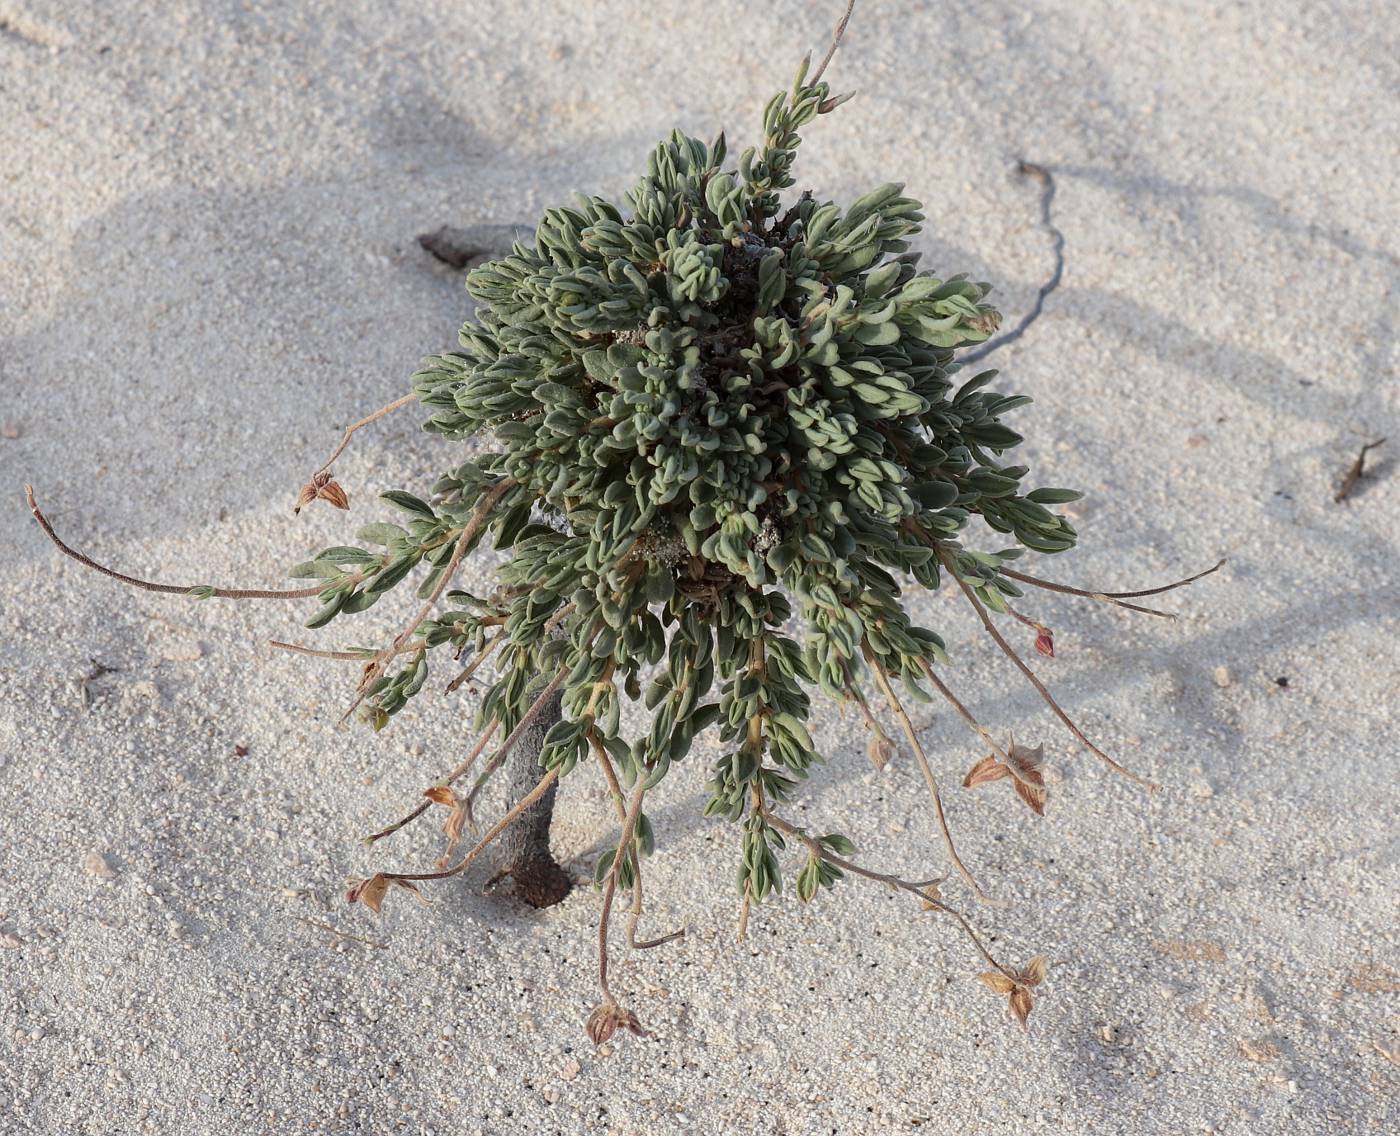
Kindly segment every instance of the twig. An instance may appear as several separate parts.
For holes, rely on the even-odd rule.
[[[447,869],[426,873],[380,873],[388,880],[423,881],[448,878],[462,874],[493,841],[544,795],[559,776],[559,766],[547,772],[532,790],[504,815],[461,860]]]
[[[68,545],[59,537],[37,504],[32,486],[25,484],[24,489],[30,511],[45,533],[61,552],[89,568],[118,581],[145,591],[190,596],[197,598],[214,597],[228,599],[293,599],[314,597],[333,586],[337,587],[356,584],[368,578],[367,574],[356,573],[333,585],[324,582],[308,588],[288,590],[264,589],[239,589],[212,587],[205,585],[172,585],[153,582],[127,575],[104,566]]]
[[[955,909],[927,893],[928,884],[905,880],[896,876],[865,868],[832,852],[801,829],[766,809],[763,814],[767,823],[804,843],[812,854],[842,870],[914,894],[930,908],[948,915],[958,922],[978,952],[986,962],[1008,977],[1013,977],[1009,971],[991,955],[965,917]]]
[[[925,676],[934,687],[954,708],[958,714],[984,742],[991,746],[994,752],[1000,755],[1010,768],[1015,768],[1008,751],[998,744],[991,732],[980,723],[933,670],[927,660],[920,658],[918,662]]]
[[[438,781],[435,785],[444,787],[452,785],[460,776],[466,773],[493,736],[500,725],[499,719],[493,718],[467,758],[446,776]],[[427,811],[434,802],[426,799],[407,815],[388,827],[363,839],[365,844],[372,844],[398,831]]]
[[[855,0],[849,0],[844,13],[836,24],[827,52],[815,70],[805,82],[810,86],[815,85],[820,79],[833,57],[841,42],[854,9]]]
[[[1365,474],[1365,462],[1368,452],[1384,444],[1387,439],[1383,437],[1375,441],[1362,445],[1354,461],[1348,470],[1339,488],[1334,496],[1334,503],[1341,504],[1350,497],[1357,484]]]
[[[1082,745],[1117,772],[1155,792],[1160,790],[1160,786],[1123,766],[1093,743],[1063,710],[1046,687],[999,632],[988,615],[984,606],[956,569],[951,556],[939,545],[934,549],[940,560],[957,582],[963,593],[973,607],[984,627],[999,647],[1031,683],[1046,703]]]
[[[527,710],[521,720],[502,743],[487,764],[468,794],[466,802],[467,816],[471,816],[474,803],[481,790],[503,763],[524,732],[543,711],[546,704],[563,683],[570,669],[566,664],[560,670]]]
[[[328,923],[302,916],[292,916],[295,920],[305,925],[331,933],[339,939],[358,942],[377,949],[388,949],[388,944],[342,931]]]
[[[308,484],[314,484],[318,478],[327,473],[334,462],[347,447],[354,433],[381,418],[417,400],[417,393],[410,392],[358,421],[347,428],[339,444],[323,465],[316,470],[308,480]]]
[[[634,846],[629,851],[634,877],[633,898],[628,925],[628,944],[635,950],[645,950],[661,946],[686,935],[684,927],[655,939],[639,941],[636,936],[637,926],[643,911],[642,871],[640,857]],[[586,736],[604,774],[620,822],[626,823],[626,808],[620,784],[610,758],[595,729],[589,728]]]
[[[997,902],[983,890],[957,852],[945,815],[938,783],[914,727],[894,690],[884,667],[866,639],[861,645],[867,662],[871,667],[887,703],[898,720],[912,749],[928,787],[941,837],[950,861],[977,898],[984,902]]]
[[[440,261],[457,270],[465,269],[472,261],[507,256],[516,242],[529,243],[534,239],[534,225],[520,224],[483,224],[460,228],[445,225],[431,233],[423,234],[417,238],[419,245]]]
[[[627,809],[622,828],[617,851],[611,864],[604,890],[598,935],[598,981],[605,1000],[610,1003],[617,1004],[608,984],[608,956],[607,941],[612,906],[621,865],[628,858],[626,850],[630,848],[645,792],[646,777],[639,772]]]
[[[965,364],[977,362],[999,348],[1020,338],[1042,314],[1045,300],[1061,283],[1065,261],[1064,255],[1065,241],[1064,236],[1052,220],[1051,207],[1056,191],[1055,181],[1049,169],[1023,159],[1018,162],[1017,171],[1020,175],[1033,177],[1041,183],[1040,224],[1051,235],[1054,266],[1051,275],[1040,287],[1032,307],[1011,330],[974,348],[959,358],[959,362]]]
[[[1129,599],[1158,595],[1190,584],[1218,571],[1227,561],[1222,558],[1212,567],[1188,577],[1159,587],[1134,591],[1114,592],[1102,592],[1086,590],[1052,582],[1007,568],[1003,565],[998,568],[999,573],[1017,581],[1047,590],[1091,599],[1147,614],[1173,619],[1177,618],[1174,614],[1122,601]]]
[[[367,657],[364,653],[353,651],[341,651],[317,649],[278,640],[268,640],[268,646],[278,649],[312,657],[344,661],[366,661]]]
[[[452,679],[445,688],[445,693],[455,692],[462,684],[466,683],[480,666],[485,662],[504,639],[504,631],[500,631],[485,645],[457,676]]]
[[[882,772],[888,763],[888,756],[893,750],[893,744],[870,708],[866,698],[853,679],[848,664],[843,660],[840,664],[845,681],[845,693],[855,701],[862,715],[865,726],[872,738],[867,747],[867,755],[876,769]]]

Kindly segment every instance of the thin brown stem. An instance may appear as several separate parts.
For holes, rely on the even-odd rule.
[[[288,590],[219,588],[206,585],[175,585],[158,583],[134,577],[117,571],[100,564],[85,554],[71,547],[60,538],[37,504],[32,486],[24,485],[26,500],[33,516],[47,536],[61,552],[87,567],[127,585],[143,590],[157,593],[242,600],[247,599],[294,599],[314,597],[331,587],[356,584],[367,578],[367,574],[355,573],[334,586],[325,582],[305,588]]]
[[[421,881],[443,879],[462,874],[493,841],[544,795],[559,776],[559,768],[555,767],[544,774],[536,786],[501,818],[461,860],[447,869],[426,873],[381,873],[386,879],[393,880]]]
[[[852,15],[856,0],[849,0],[845,11],[834,28],[832,38],[826,53],[816,69],[806,81],[808,85],[815,85],[820,79],[833,57],[840,44]]]
[[[894,746],[880,723],[871,710],[863,693],[855,682],[847,663],[843,660],[840,665],[845,679],[845,693],[856,702],[861,712],[866,729],[872,736],[867,752],[872,764],[878,770],[883,770],[888,763],[888,754],[892,754]]]
[[[607,944],[611,910],[621,865],[628,858],[625,850],[629,850],[644,796],[646,778],[639,773],[627,809],[623,823],[617,852],[610,867],[604,890],[598,937],[598,981],[605,999],[611,1003],[617,1003],[608,985],[608,949]]]
[[[903,706],[895,692],[884,667],[868,642],[864,641],[861,646],[867,662],[871,667],[888,705],[897,718],[912,749],[928,787],[941,837],[951,863],[979,900],[986,902],[997,902],[984,892],[957,852],[945,815],[938,783],[916,731]]]
[[[330,933],[338,939],[357,942],[381,950],[388,949],[388,944],[383,942],[352,934],[341,930],[326,922],[298,915],[292,917],[297,921],[307,926]]]
[[[1127,769],[1092,742],[1064,711],[1045,686],[1000,633],[990,618],[985,607],[971,588],[958,572],[951,556],[941,546],[936,546],[936,553],[976,612],[984,628],[1000,648],[1029,681],[1060,720],[1081,744],[1115,771],[1155,792],[1160,790],[1160,786],[1148,779]]]
[[[341,651],[317,649],[277,640],[268,640],[268,646],[282,650],[311,657],[344,661],[367,661],[367,656],[363,653],[352,651]]]
[[[354,433],[387,415],[417,400],[417,393],[411,392],[361,419],[347,428],[338,446],[322,466],[315,471],[309,480],[314,482],[317,477],[328,472],[333,463],[347,447]]]
[[[928,884],[905,880],[899,877],[865,868],[832,852],[801,829],[766,809],[764,819],[775,828],[803,842],[812,854],[838,868],[856,875],[915,895],[930,908],[950,916],[958,923],[982,958],[989,964],[1008,977],[1015,976],[993,957],[964,916],[955,909],[927,893]]]
[[[1133,591],[1115,592],[1091,591],[1049,581],[1002,566],[998,568],[999,573],[1017,581],[1050,591],[1087,598],[1147,614],[1172,619],[1176,618],[1175,614],[1123,601],[1165,593],[1188,585],[1218,571],[1227,561],[1222,559],[1210,568],[1186,578],[1158,587]]]
[[[628,943],[631,948],[637,950],[653,949],[684,936],[685,927],[652,940],[638,940],[636,936],[637,927],[643,911],[642,867],[638,851],[633,847],[630,851],[634,880],[632,905],[628,925]],[[589,729],[586,736],[603,772],[620,822],[626,823],[626,806],[621,786],[610,758],[595,729]]]
[[[500,724],[499,719],[493,718],[466,759],[436,784],[444,787],[449,786],[467,772],[494,735]],[[426,812],[434,802],[425,800],[407,815],[388,827],[366,838],[363,843],[372,844],[396,832]]]
[[[366,651],[341,651],[317,649],[298,644],[274,640],[268,640],[268,646],[307,656],[342,661],[357,661],[366,664],[374,655]],[[417,644],[405,644],[396,649],[395,654],[415,653],[424,649],[423,643]]]
[[[1014,770],[1014,765],[1007,750],[999,745],[989,730],[984,727],[980,723],[932,669],[930,664],[920,657],[919,664],[925,676],[938,692],[952,705],[959,716],[980,737]]]
[[[496,634],[458,675],[451,680],[445,689],[445,693],[455,692],[460,686],[469,681],[471,677],[489,657],[504,639],[504,631]]]
[[[543,711],[549,700],[564,682],[570,669],[567,665],[562,667],[549,684],[534,701],[524,714],[521,720],[502,743],[487,764],[469,792],[466,805],[468,816],[472,813],[474,803],[481,790],[503,763],[525,731]]]

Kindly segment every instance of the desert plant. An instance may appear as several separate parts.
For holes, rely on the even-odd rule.
[[[631,942],[641,908],[642,864],[654,841],[644,802],[705,731],[717,730],[721,751],[710,768],[705,814],[739,825],[737,894],[744,913],[789,881],[802,902],[852,873],[911,893],[923,907],[955,919],[990,969],[982,976],[1024,1022],[1044,964],[1003,965],[930,879],[910,880],[858,864],[848,835],[807,831],[782,813],[820,755],[807,726],[812,691],[856,708],[870,731],[869,759],[882,766],[897,749],[880,709],[892,715],[927,784],[933,823],[951,866],[976,897],[984,896],[949,835],[937,778],[903,701],[944,697],[992,751],[966,777],[968,787],[1004,778],[1038,815],[1046,803],[1039,749],[997,742],[943,682],[944,641],[908,616],[901,590],[953,583],[995,641],[1087,750],[1137,780],[1081,733],[997,627],[994,614],[1031,624],[1041,654],[1054,654],[1050,631],[1015,608],[1024,584],[1131,606],[1129,595],[1074,590],[1012,569],[1022,552],[1062,553],[1077,535],[1055,506],[1079,496],[1063,488],[1026,488],[1027,468],[1005,458],[1022,439],[1002,418],[1030,399],[992,389],[996,371],[959,375],[958,347],[985,342],[999,325],[985,284],[921,272],[910,243],[924,217],[899,184],[882,185],[844,208],[804,193],[785,203],[802,129],[846,101],[822,79],[830,54],[767,104],[761,142],[730,165],[723,133],[710,145],[676,132],[655,148],[624,209],[593,196],[545,212],[532,237],[468,274],[467,289],[478,305],[455,350],[427,358],[402,400],[427,410],[425,428],[456,444],[481,438],[485,447],[458,459],[425,496],[396,489],[381,494],[404,517],[360,529],[359,544],[326,548],[291,572],[316,583],[287,593],[152,585],[200,596],[317,596],[311,629],[363,611],[416,576],[421,607],[389,645],[334,654],[364,662],[354,707],[379,730],[425,687],[431,659],[471,656],[449,690],[490,661],[496,669],[474,712],[479,741],[467,761],[440,777],[411,816],[370,839],[383,838],[436,803],[448,809],[454,842],[472,825],[475,793],[522,743],[538,761],[510,810],[455,862],[427,872],[382,872],[353,885],[348,897],[377,909],[388,891],[459,875],[518,817],[546,806],[558,780],[591,763],[606,780],[620,823],[618,842],[599,859],[601,1004],[587,1027],[595,1042],[637,1022],[608,988],[608,927],[616,893],[632,893]],[[462,559],[484,545],[505,554],[496,589],[480,595],[452,586]],[[318,498],[348,504],[327,463],[303,490],[298,508]],[[628,699],[650,710],[650,728],[628,738],[621,714]],[[1004,547],[982,552],[968,538],[997,533]],[[567,887],[539,863],[545,893]],[[483,764],[470,793],[453,787]]]

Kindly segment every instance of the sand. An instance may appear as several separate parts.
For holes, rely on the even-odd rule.
[[[979,962],[953,928],[876,886],[852,881],[805,909],[792,898],[762,905],[737,943],[733,831],[699,816],[708,750],[698,750],[656,796],[647,926],[688,935],[655,953],[617,954],[615,985],[655,1036],[590,1046],[597,896],[587,887],[543,914],[483,891],[486,873],[387,903],[381,919],[340,899],[346,881],[379,868],[431,864],[442,848],[435,824],[367,850],[358,838],[396,817],[468,745],[461,701],[428,697],[381,735],[335,728],[354,678],[344,665],[272,652],[271,636],[333,646],[374,640],[409,604],[317,635],[299,629],[306,605],[203,604],[124,590],[60,557],[29,519],[18,486],[32,480],[58,529],[100,558],[163,580],[277,586],[287,565],[382,514],[377,488],[422,486],[455,458],[405,411],[362,434],[338,468],[354,513],[289,512],[297,488],[351,420],[401,394],[420,354],[446,347],[470,309],[457,275],[425,256],[413,238],[437,225],[516,222],[578,188],[617,195],[671,126],[743,142],[803,51],[825,43],[833,3],[148,4],[0,1],[0,549],[0,1132],[21,1134],[234,1133],[1377,1133],[1400,1122],[1400,977],[1396,909],[1397,477],[1398,38],[1390,4],[862,4],[830,75],[860,97],[810,130],[799,180],[838,200],[895,177],[928,204],[927,265],[994,281],[1009,321],[1027,309],[1050,258],[1021,156],[1053,169],[1068,257],[1064,281],[1026,337],[994,355],[1008,385],[1037,399],[1017,415],[1037,477],[1088,492],[1074,510],[1083,546],[1039,570],[1096,589],[1157,584],[1228,557],[1224,571],[1168,599],[1176,624],[1051,596],[1033,603],[1058,643],[1040,671],[1108,751],[1165,786],[1151,797],[1078,751],[949,592],[911,600],[954,650],[950,681],[986,722],[1047,750],[1050,806],[1038,821],[1002,785],[949,795],[964,854],[1007,907],[983,907],[946,888],[1014,963],[1044,953],[1050,969],[1026,1034],[976,979]],[[824,708],[812,726],[829,750],[798,815],[857,837],[862,862],[920,876],[945,870],[916,767],[908,755],[873,773],[856,723]],[[584,766],[562,791],[556,850],[582,879],[605,846],[613,823],[597,772]],[[932,705],[917,715],[941,776],[952,785],[981,753],[953,716]],[[1389,434],[1348,502],[1331,497],[1361,443]]]

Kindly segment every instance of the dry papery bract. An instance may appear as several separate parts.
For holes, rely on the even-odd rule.
[[[920,231],[921,207],[896,184],[882,185],[844,208],[804,192],[786,200],[801,130],[845,101],[822,78],[846,17],[824,59],[766,105],[761,142],[731,162],[723,133],[709,145],[676,132],[655,148],[623,207],[585,195],[545,213],[532,237],[466,277],[477,308],[454,350],[427,358],[404,397],[350,427],[332,461],[357,429],[410,402],[428,412],[425,427],[465,454],[424,496],[396,489],[380,494],[402,517],[361,527],[357,544],[328,547],[290,573],[315,583],[289,592],[159,584],[111,571],[60,541],[30,494],[34,516],[62,550],[97,570],[144,589],[237,599],[318,597],[310,629],[362,612],[412,579],[422,603],[390,644],[334,650],[279,643],[285,649],[357,663],[361,673],[351,709],[380,730],[427,684],[430,658],[455,660],[448,691],[475,680],[475,746],[464,762],[436,777],[415,810],[370,838],[383,840],[435,806],[447,810],[448,855],[474,825],[473,807],[482,785],[556,695],[564,711],[540,749],[540,780],[463,854],[424,872],[380,872],[351,886],[347,898],[377,911],[390,892],[462,874],[501,832],[581,765],[603,778],[619,819],[618,839],[598,863],[600,1004],[587,1023],[593,1041],[644,1029],[608,986],[608,933],[615,896],[629,894],[628,944],[655,947],[677,936],[638,941],[643,865],[655,842],[645,800],[706,730],[717,730],[721,753],[710,768],[704,813],[740,826],[736,895],[741,919],[789,880],[804,903],[849,875],[910,894],[912,915],[928,910],[954,922],[988,968],[981,978],[1024,1024],[1046,967],[1039,957],[1020,969],[998,961],[934,879],[910,879],[858,863],[848,835],[810,832],[783,814],[820,754],[807,727],[812,692],[860,708],[876,766],[894,757],[899,736],[920,770],[946,860],[974,898],[988,898],[953,844],[937,776],[904,703],[942,697],[990,751],[965,778],[969,788],[1004,778],[1038,817],[1047,807],[1042,747],[998,742],[946,685],[944,640],[909,617],[902,591],[952,581],[992,639],[1082,745],[1112,768],[1140,781],[1085,737],[995,623],[1001,617],[1029,626],[1039,655],[1055,655],[1050,629],[1018,608],[1026,587],[1162,614],[1129,601],[1191,582],[1121,594],[1073,588],[1010,568],[1026,552],[1053,554],[1073,547],[1077,534],[1055,507],[1079,496],[1065,489],[1024,487],[1028,469],[1005,457],[1022,439],[1002,418],[1030,399],[992,389],[996,371],[961,374],[958,348],[987,342],[1000,324],[984,283],[923,272],[909,242]],[[464,557],[485,546],[505,555],[496,587],[481,596],[453,585]],[[314,473],[296,503],[349,505],[327,462]],[[645,734],[623,736],[623,700],[642,701],[652,717]],[[994,552],[968,546],[989,533],[1001,538]],[[475,769],[471,791],[452,788]]]

